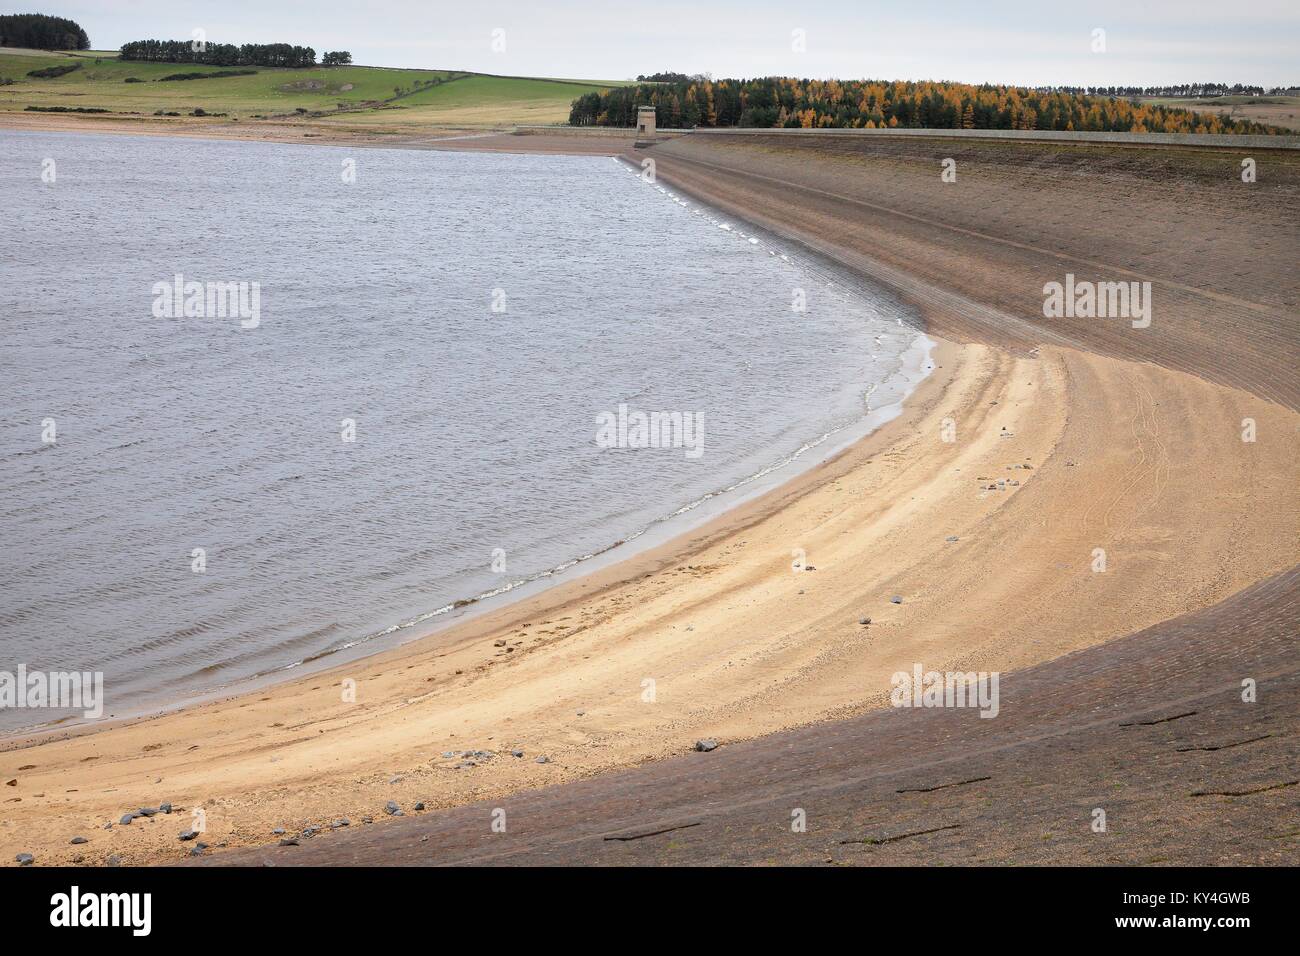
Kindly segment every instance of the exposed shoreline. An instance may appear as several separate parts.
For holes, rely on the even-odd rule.
[[[95,827],[83,861],[157,862],[181,855],[172,825],[98,828],[136,806],[205,807],[211,844],[256,845],[274,841],[273,827],[321,826],[338,817],[384,819],[382,804],[452,806],[682,753],[700,735],[735,741],[860,712],[883,704],[890,673],[911,661],[981,670],[1012,670],[1057,657],[1218,601],[1293,563],[1295,465],[1289,443],[1262,443],[1245,458],[1236,431],[1246,415],[1272,436],[1294,433],[1296,412],[1245,391],[1162,366],[1068,347],[972,341],[936,301],[920,300],[938,334],[934,372],[910,395],[901,415],[836,457],[677,541],[425,640],[267,690],[68,739],[9,744],[0,755],[0,775],[17,779],[0,833],[2,852],[35,851],[39,862],[70,862],[69,837]],[[719,199],[767,227],[778,208],[741,187]],[[1107,548],[1123,573],[1097,575],[1087,568],[1093,547]],[[707,198],[711,182],[676,181],[669,156],[659,163],[665,181]],[[460,769],[443,752],[491,749],[500,755]],[[831,253],[856,254],[836,228],[817,236]],[[1207,474],[1221,487],[1250,489],[1249,499],[1205,495]],[[925,289],[935,255],[909,248]],[[334,681],[357,680],[357,703],[343,703]],[[949,418],[959,424],[960,442],[941,442],[938,429]],[[815,573],[790,570],[794,548],[805,550]],[[645,678],[658,690],[654,703],[643,700]],[[977,274],[961,273],[968,293]]]

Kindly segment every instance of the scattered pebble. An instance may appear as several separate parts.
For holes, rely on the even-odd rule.
[[[390,815],[397,816],[404,815],[396,802],[389,800],[385,806],[385,812]]]
[[[953,536],[948,536],[945,540],[950,543],[956,542],[959,540],[958,536],[952,535]]]
[[[894,604],[902,604],[903,600],[900,595],[895,595],[890,598],[890,602]]]
[[[296,837],[284,837],[279,842],[279,846],[283,847],[292,846],[300,846],[300,840]]]
[[[416,811],[423,811],[425,808],[425,804],[422,802],[417,802],[413,808]]]
[[[872,624],[872,619],[869,617],[863,617],[859,619],[859,624],[864,626]]]
[[[34,856],[29,853],[18,853],[15,858],[16,862],[21,866],[26,866],[31,865],[34,861]]]
[[[698,752],[711,752],[717,748],[718,742],[714,739],[709,739],[697,740],[694,746],[694,750]]]
[[[285,828],[280,827],[273,829],[272,834],[275,835],[282,835],[287,832]]]
[[[544,755],[539,755],[535,760],[536,763],[541,764],[545,764],[549,762],[549,758]]]
[[[194,839],[198,835],[195,831],[186,829],[179,834],[178,839],[183,842],[186,842]]]
[[[522,758],[524,755],[524,750],[516,749],[511,751],[511,756],[518,758]]]
[[[84,844],[89,842],[88,839],[82,836],[76,836],[70,840],[70,845],[79,845]]]
[[[350,826],[350,821],[346,818],[342,818],[332,822],[330,825],[330,829],[338,829]]]

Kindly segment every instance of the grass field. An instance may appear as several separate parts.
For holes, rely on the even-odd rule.
[[[389,104],[397,109],[346,115],[347,122],[354,125],[383,124],[393,121],[464,127],[563,123],[567,121],[572,100],[585,93],[609,88],[588,83],[505,77],[471,74],[457,80],[419,91]]]
[[[1196,98],[1160,97],[1141,97],[1142,101],[1164,106],[1179,107],[1197,111],[1214,112],[1235,120],[1246,120],[1273,125],[1300,132],[1300,96],[1279,96],[1227,96]]]
[[[327,114],[316,119],[328,123],[336,117],[360,125],[500,126],[566,122],[572,100],[586,92],[610,88],[620,83],[505,77],[435,70],[394,69],[360,66],[302,69],[256,68],[256,75],[164,81],[165,76],[181,73],[234,72],[201,65],[119,61],[114,53],[87,52],[74,55],[0,49],[0,111],[25,111],[28,106],[108,110],[113,113],[154,117],[158,112],[189,115],[196,109],[241,121],[289,115],[301,111]],[[81,64],[79,70],[54,78],[29,78],[28,71],[74,62]]]

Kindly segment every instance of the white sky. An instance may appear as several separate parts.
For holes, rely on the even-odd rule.
[[[1145,85],[1205,81],[1275,85],[1300,84],[1300,0],[1156,2],[1101,0],[968,0],[964,2],[813,0],[724,0],[631,2],[585,0],[188,0],[35,0],[22,6],[75,19],[89,32],[94,47],[112,49],[133,38],[187,39],[200,26],[212,42],[290,42],[325,49],[348,49],[359,64],[469,70],[516,75],[617,79],[664,70],[731,76],[791,75],[817,77],[953,80],[1031,85]],[[806,30],[806,53],[793,52],[791,38],[794,29]],[[1105,29],[1106,52],[1092,52],[1092,30]],[[492,30],[504,30],[505,51],[492,51]]]

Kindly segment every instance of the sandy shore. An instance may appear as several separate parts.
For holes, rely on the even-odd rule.
[[[1210,605],[1295,563],[1297,412],[1233,384],[1111,349],[982,340],[948,313],[929,272],[953,271],[956,250],[912,245],[917,300],[941,335],[934,372],[910,398],[902,415],[839,457],[679,541],[421,642],[261,692],[82,735],[10,742],[0,756],[1,799],[0,856],[32,851],[40,863],[166,862],[188,852],[176,836],[202,807],[209,844],[257,845],[341,818],[383,826],[389,799],[411,814],[419,800],[431,811],[683,753],[701,736],[735,741],[883,706],[892,673],[922,661],[926,668],[1014,671]],[[797,239],[819,235],[812,219],[785,228],[775,198],[748,211]],[[827,251],[860,256],[857,234],[820,231]],[[174,815],[119,825],[123,812],[171,802]],[[1239,434],[1247,416],[1269,439],[1245,445]],[[981,274],[958,270],[964,290],[975,299]],[[703,194],[711,188],[703,173],[692,183],[685,163],[681,179]],[[717,199],[740,211],[745,188]],[[496,753],[464,767],[464,750]],[[1106,571],[1093,571],[1097,548],[1106,550]],[[796,549],[815,570],[792,569]],[[992,266],[982,280],[992,289],[1000,276]],[[346,681],[355,681],[355,702],[344,700]]]

